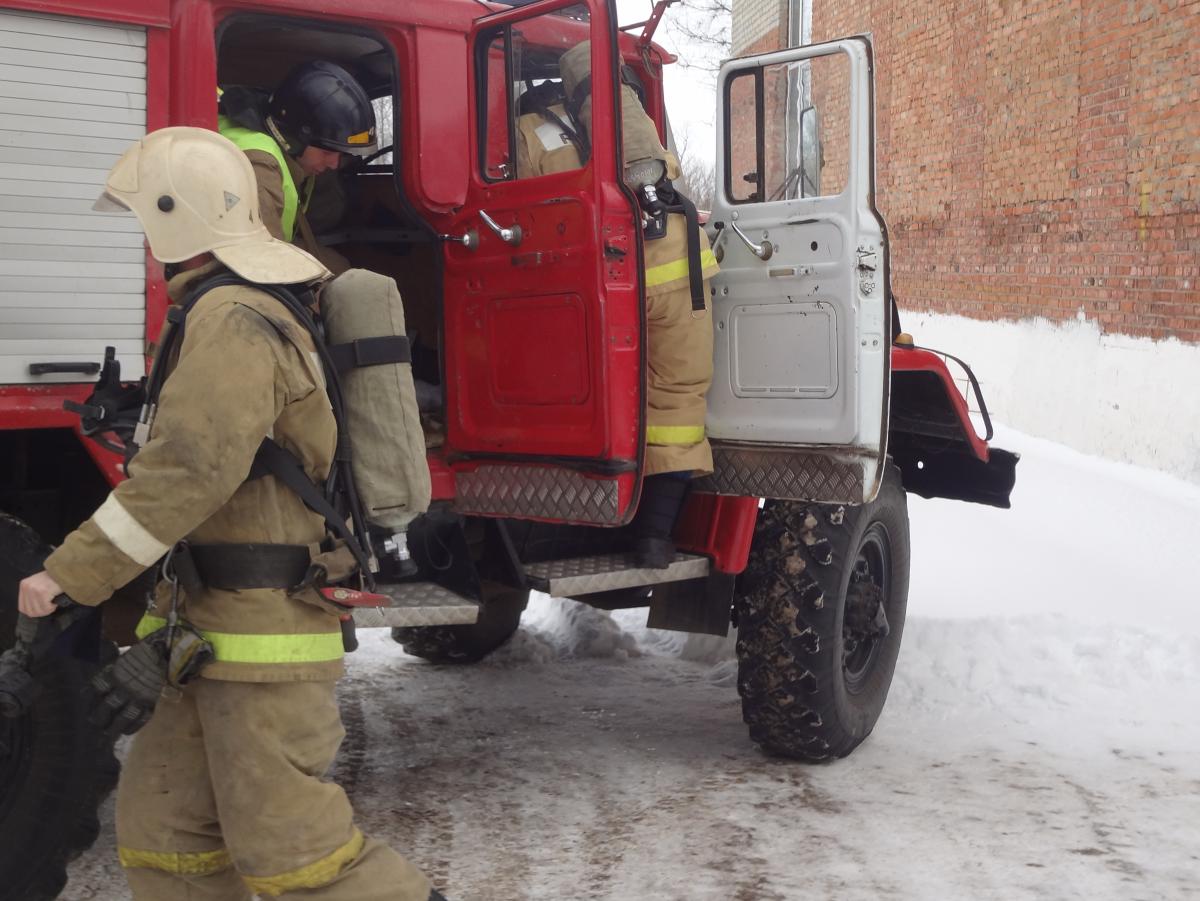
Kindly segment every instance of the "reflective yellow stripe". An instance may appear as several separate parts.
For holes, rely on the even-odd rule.
[[[202,635],[212,644],[218,662],[257,664],[283,664],[324,662],[343,659],[344,653],[341,632],[290,634],[250,634],[215,632],[200,629]],[[136,635],[141,638],[166,625],[166,619],[147,613],[136,626]]]
[[[118,847],[119,863],[126,868],[136,868],[153,869],[181,876],[206,876],[225,870],[231,866],[231,861],[228,851],[224,849],[205,852],[157,852]]]
[[[696,444],[705,439],[705,426],[648,426],[646,430],[646,439],[648,444],[663,445],[691,445]]]
[[[242,150],[255,150],[267,153],[274,157],[278,164],[281,172],[284,206],[281,217],[281,224],[285,240],[292,241],[294,234],[296,214],[299,203],[299,196],[295,183],[279,145],[270,135],[238,126],[222,114],[218,119],[218,131]]]
[[[645,287],[653,287],[682,278],[688,277],[689,273],[688,261],[686,257],[672,262],[648,268],[645,274]],[[717,261],[711,250],[706,249],[701,252],[700,260],[702,272],[718,265]]]
[[[166,619],[147,613],[139,621],[135,629],[135,634],[138,639],[142,639],[159,628],[166,625]]]
[[[350,863],[360,855],[365,841],[361,832],[355,828],[354,834],[349,841],[325,857],[298,869],[267,877],[243,875],[244,882],[254,892],[261,895],[278,896],[288,892],[322,887],[329,883]]]

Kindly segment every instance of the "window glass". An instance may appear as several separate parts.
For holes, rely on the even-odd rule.
[[[797,62],[776,64],[741,72],[727,84],[728,135],[726,192],[733,203],[767,202],[838,194],[845,188],[849,170],[849,60],[844,54],[838,53]]]
[[[378,149],[382,150],[393,145],[393,97],[385,96],[372,100],[376,120],[377,142]],[[393,155],[390,151],[376,157],[372,160],[371,165],[388,166],[393,163]]]
[[[482,73],[480,107],[483,119],[480,143],[485,178],[492,181],[534,177],[580,168],[585,164],[590,144],[591,111],[590,96],[591,53],[588,38],[588,9],[579,4],[526,20],[486,35],[480,47],[479,69]],[[576,102],[567,102],[570,90]]]

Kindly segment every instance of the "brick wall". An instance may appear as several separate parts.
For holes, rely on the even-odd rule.
[[[777,49],[786,45],[788,0],[733,0],[734,10],[731,34],[732,46],[737,56]]]
[[[990,319],[1041,316],[1062,320],[1082,313],[1105,332],[1200,341],[1200,0],[813,0],[813,41],[869,31],[875,39],[879,201],[892,233],[893,285],[904,307]],[[735,53],[758,52],[784,45],[787,13],[776,0],[736,0],[734,12],[735,41],[744,15],[774,16],[773,25]]]

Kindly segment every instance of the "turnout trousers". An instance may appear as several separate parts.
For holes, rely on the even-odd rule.
[[[705,434],[706,397],[713,375],[713,331],[711,310],[693,313],[689,287],[686,282],[681,287],[659,292],[647,288],[648,372],[647,397],[647,442],[644,475],[684,471],[696,476],[712,473],[712,451]],[[705,280],[706,297],[709,283]]]
[[[117,792],[117,833],[119,856],[136,901],[249,901],[253,895],[331,901],[427,901],[431,886],[424,874],[385,844],[364,836],[354,825],[352,808],[342,788],[323,779],[344,735],[331,681],[256,683],[198,678],[176,698],[164,696],[147,726],[134,737]]]

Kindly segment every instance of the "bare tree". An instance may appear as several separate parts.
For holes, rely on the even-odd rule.
[[[678,48],[679,65],[715,75],[721,63],[729,54],[731,46],[732,9],[734,0],[686,0],[670,8],[666,15],[666,30]]]
[[[680,152],[681,177],[674,182],[677,188],[701,210],[711,210],[715,194],[715,169],[713,163],[691,153],[685,145]]]

